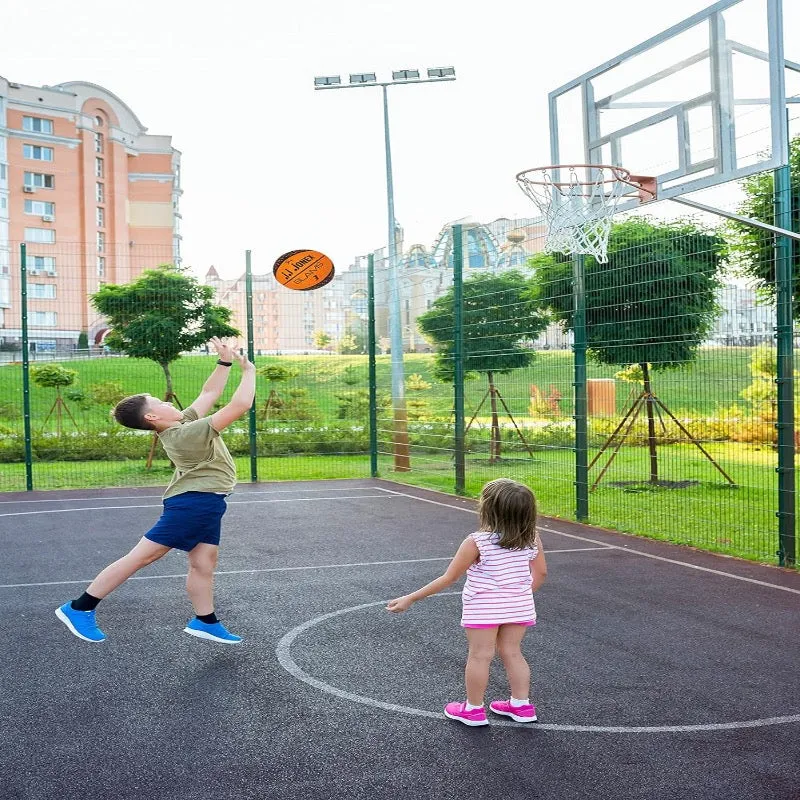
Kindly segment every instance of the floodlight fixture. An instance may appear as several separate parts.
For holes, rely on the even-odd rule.
[[[336,86],[341,85],[341,77],[337,74],[332,76],[318,76],[314,78],[314,87]]]
[[[392,72],[392,79],[395,81],[416,80],[420,78],[420,74],[419,70],[413,69],[408,70],[398,70]]]
[[[428,68],[427,73],[429,78],[455,78],[455,71],[454,67],[442,67],[440,68]]]
[[[350,84],[359,84],[376,83],[376,73],[357,73],[355,74],[350,74],[349,78]]]

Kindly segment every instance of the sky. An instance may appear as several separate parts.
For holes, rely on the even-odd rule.
[[[170,134],[182,155],[183,261],[200,275],[213,263],[222,277],[235,277],[243,271],[245,249],[253,250],[254,272],[268,272],[279,254],[302,247],[324,251],[342,270],[356,257],[386,244],[387,222],[382,106],[380,88],[313,91],[313,76],[375,71],[379,80],[391,78],[391,70],[454,66],[456,82],[390,87],[389,98],[396,218],[406,231],[406,243],[432,243],[442,224],[468,216],[487,222],[499,217],[532,216],[534,210],[513,180],[519,170],[550,162],[547,92],[708,6],[707,0],[559,0],[364,0],[265,2],[189,0],[139,0],[133,3],[0,0],[3,46],[0,52],[0,75],[20,83],[45,86],[80,79],[103,86],[127,102],[151,134]]]

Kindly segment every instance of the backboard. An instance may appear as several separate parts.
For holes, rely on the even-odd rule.
[[[788,158],[787,103],[800,102],[800,63],[788,60],[784,51],[784,10],[782,0],[722,0],[549,93],[551,164],[582,163],[620,165],[634,174],[656,176],[660,200],[722,183],[785,164]],[[796,30],[787,42],[800,41],[800,7],[798,0],[790,0],[790,18]],[[618,205],[619,211],[638,202],[633,198]]]

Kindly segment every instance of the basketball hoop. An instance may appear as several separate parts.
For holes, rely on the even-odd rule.
[[[518,173],[515,179],[523,192],[536,204],[546,221],[547,233],[544,248],[545,252],[580,253],[592,255],[598,262],[607,263],[607,246],[614,214],[621,198],[637,195],[641,204],[657,198],[656,178],[645,176],[634,176],[622,167],[597,164],[566,164],[532,168]]]

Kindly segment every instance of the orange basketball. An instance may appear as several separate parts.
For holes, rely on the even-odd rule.
[[[304,291],[316,289],[325,285],[333,279],[335,270],[332,260],[322,253],[314,250],[301,249],[287,252],[280,256],[275,262],[273,268],[273,274],[278,282],[289,289]]]

